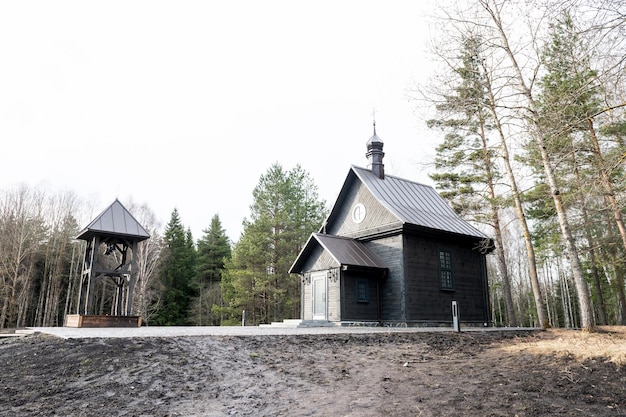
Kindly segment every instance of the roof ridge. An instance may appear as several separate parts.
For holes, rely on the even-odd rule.
[[[434,186],[413,180],[408,179],[394,175],[390,175],[385,172],[385,180],[388,178],[392,178],[399,181],[411,183],[422,186],[432,188],[434,189]],[[359,166],[353,164],[353,165],[350,166],[356,170],[360,170],[372,173],[370,169]]]
[[[482,238],[487,238],[486,234],[460,216],[438,192],[434,187],[398,177],[388,176],[384,179],[380,179],[373,174],[369,170],[352,165],[351,170],[365,188],[369,190],[379,203],[401,222],[457,234]],[[443,225],[425,217],[417,220],[413,215],[418,212],[428,214],[432,217],[439,217],[457,221],[455,225]],[[414,195],[406,194],[400,196],[401,187],[392,191],[392,184],[403,184],[418,192]],[[418,187],[424,191],[418,191]]]

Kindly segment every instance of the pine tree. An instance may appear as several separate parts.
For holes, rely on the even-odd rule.
[[[588,241],[586,251],[589,258],[596,298],[595,303],[600,324],[605,324],[604,299],[597,265],[597,257],[594,249],[597,245],[593,228],[591,210],[601,209],[606,200],[613,216],[613,225],[608,226],[617,228],[622,240],[622,247],[626,249],[626,230],[619,201],[616,196],[615,175],[606,161],[604,153],[611,150],[611,146],[604,145],[604,150],[600,144],[596,127],[595,117],[602,113],[599,97],[600,89],[597,70],[592,70],[589,57],[572,16],[569,11],[565,9],[551,28],[551,37],[544,49],[543,58],[547,72],[541,80],[542,93],[539,100],[539,109],[544,127],[551,137],[548,143],[550,153],[563,161],[571,161],[570,165],[560,163],[562,170],[560,185],[562,193],[571,192],[572,196],[570,204],[576,212],[580,212],[584,223],[579,227],[582,240]],[[619,283],[615,288],[622,289],[620,297],[623,298],[623,280],[617,275]]]
[[[325,215],[325,203],[318,198],[317,188],[308,174],[299,166],[287,172],[277,163],[272,165],[259,181],[253,192],[250,220],[243,220],[244,230],[239,242],[235,245],[231,261],[227,262],[222,283],[222,294],[227,305],[220,311],[230,317],[230,323],[234,324],[240,317],[242,310],[246,310],[249,324],[265,323],[299,315],[300,291],[299,278],[289,275],[288,270],[311,232],[318,228]]]
[[[491,142],[490,132],[493,128],[495,115],[491,113],[489,104],[488,83],[482,62],[481,47],[482,40],[479,36],[471,35],[460,40],[459,55],[451,61],[453,76],[451,91],[445,93],[436,107],[439,118],[427,121],[430,128],[438,128],[445,132],[444,141],[436,148],[437,156],[435,162],[436,173],[429,174],[441,191],[442,196],[449,199],[457,212],[478,222],[489,224],[494,230],[496,245],[498,271],[501,278],[508,325],[517,327],[517,320],[512,297],[510,280],[506,264],[499,211],[502,205],[503,200],[498,194],[496,185],[500,179],[496,161],[497,154]]]

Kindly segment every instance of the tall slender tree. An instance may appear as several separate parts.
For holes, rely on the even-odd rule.
[[[521,228],[523,241],[525,246],[527,266],[535,308],[537,313],[537,320],[539,327],[545,328],[549,325],[545,306],[540,284],[537,264],[537,260],[530,227],[524,207],[523,200],[523,194],[518,183],[519,182],[513,167],[513,158],[511,154],[505,133],[505,129],[501,120],[504,117],[499,110],[502,106],[498,104],[492,78],[488,69],[484,61],[481,62],[485,81],[486,90],[489,98],[487,102],[499,141],[499,154],[507,180],[507,184],[511,191],[510,193],[514,208],[517,220]]]
[[[494,124],[489,105],[489,97],[482,64],[482,40],[480,36],[462,34],[457,57],[453,60],[448,60],[451,64],[454,78],[451,83],[446,83],[451,90],[444,93],[436,108],[440,117],[428,121],[428,126],[442,129],[446,134],[442,143],[438,146],[434,173],[429,175],[437,184],[444,197],[450,199],[456,210],[460,213],[492,227],[495,236],[498,271],[501,279],[508,324],[513,327],[518,325],[512,296],[510,279],[505,258],[500,211],[503,201],[497,190],[497,184],[500,178],[496,162],[497,153],[489,136]]]
[[[531,228],[525,214],[523,199],[523,184],[522,175],[515,164],[515,153],[510,150],[516,148],[510,145],[514,140],[519,120],[516,120],[515,109],[519,108],[516,89],[511,76],[510,67],[506,65],[506,58],[496,46],[492,28],[481,12],[480,2],[470,3],[457,2],[456,6],[462,5],[469,6],[467,10],[454,9],[454,7],[442,6],[439,11],[443,13],[437,23],[445,29],[440,32],[445,36],[438,44],[436,56],[442,58],[445,68],[449,68],[454,60],[450,58],[460,50],[458,39],[462,37],[480,39],[480,58],[475,60],[478,71],[484,92],[483,106],[486,119],[485,129],[494,140],[490,152],[498,155],[495,166],[500,167],[506,179],[497,183],[499,190],[505,186],[509,188],[508,193],[500,192],[500,204],[513,204],[525,246],[526,261],[536,312],[536,319],[532,320],[535,325],[546,327],[548,323],[539,276],[537,262],[532,239]],[[450,85],[449,80],[439,80],[441,85]],[[517,308],[523,315],[527,314],[523,309]],[[520,289],[519,296],[525,295],[524,291]],[[502,265],[505,260],[499,259],[498,264]],[[497,251],[499,257],[503,256],[503,252]],[[518,307],[523,303],[517,301]],[[496,234],[496,246],[498,238]]]
[[[564,206],[555,169],[555,162],[548,151],[550,136],[543,127],[539,107],[534,92],[524,76],[518,55],[510,42],[511,35],[502,18],[502,11],[503,5],[494,0],[478,0],[479,4],[486,13],[493,30],[498,47],[502,50],[507,58],[512,71],[511,75],[515,81],[518,90],[524,99],[528,116],[527,120],[530,133],[541,157],[545,176],[555,208],[562,236],[575,282],[580,309],[581,327],[586,331],[594,330],[594,321],[589,292],[583,271],[582,265],[571,227],[569,217]]]
[[[5,194],[0,209],[0,328],[16,326],[21,305],[29,298],[36,269],[36,262],[40,253],[42,240],[46,235],[46,227],[43,215],[44,197],[43,193],[21,186],[15,190]]]
[[[231,248],[229,239],[222,225],[219,215],[212,216],[210,228],[204,230],[204,235],[197,241],[197,254],[196,273],[193,284],[197,294],[192,301],[192,311],[189,319],[196,325],[221,325],[220,315],[213,312],[213,306],[223,306],[220,285],[225,263],[231,256]]]
[[[243,220],[244,230],[240,239],[234,247],[232,260],[226,263],[222,284],[222,291],[226,306],[221,311],[230,317],[231,322],[241,317],[241,311],[245,309],[250,323],[255,324],[278,320],[299,315],[299,280],[288,273],[289,268],[312,231],[319,227],[325,215],[325,203],[318,198],[317,188],[308,174],[299,165],[287,172],[276,162],[261,177],[253,192],[250,220]]]
[[[165,263],[162,272],[161,282],[163,287],[163,294],[160,307],[154,316],[152,322],[157,325],[183,325],[188,323],[188,313],[190,301],[193,292],[190,284],[195,274],[195,250],[190,230],[185,230],[177,209],[174,209],[164,234],[164,238],[166,245]]]
[[[580,33],[569,10],[563,10],[551,28],[551,38],[544,48],[543,59],[547,72],[541,81],[542,91],[539,102],[546,130],[552,129],[551,138],[564,138],[572,145],[566,148],[574,155],[579,154],[586,156],[584,163],[588,167],[586,171],[589,182],[599,184],[600,193],[607,202],[622,243],[622,247],[626,250],[626,228],[616,190],[615,180],[621,177],[606,162],[604,153],[613,151],[615,145],[605,145],[603,151],[598,136],[595,118],[605,112],[600,101],[600,86],[597,71],[591,68],[590,55],[580,37]],[[606,322],[603,306],[604,302],[595,266],[594,237],[590,230],[590,224],[581,226],[586,232],[590,255],[595,271],[594,281],[596,292],[596,299],[599,309],[599,320],[602,325]],[[587,223],[591,221],[586,205],[587,195],[591,190],[588,186],[578,190],[579,206]],[[572,171],[579,177],[582,168],[580,158],[574,157]]]
[[[150,234],[150,238],[139,242],[137,246],[137,253],[133,254],[136,267],[136,281],[133,298],[133,314],[141,316],[143,321],[150,324],[154,315],[159,309],[161,305],[163,287],[159,281],[164,263],[164,253],[167,249],[161,230],[162,226],[151,209],[145,204],[139,205],[131,204],[126,207],[137,220]]]

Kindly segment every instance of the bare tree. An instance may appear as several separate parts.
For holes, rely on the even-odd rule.
[[[500,146],[500,155],[508,181],[517,219],[522,229],[527,258],[529,275],[539,326],[545,329],[548,325],[548,320],[545,308],[538,276],[536,256],[530,228],[524,211],[521,193],[512,163],[512,158],[510,154],[504,127],[501,120],[502,116],[499,110],[499,102],[496,96],[493,83],[491,79],[491,72],[487,65],[486,61],[482,60],[482,64],[485,78],[486,91],[488,96],[487,106],[492,115],[495,131],[497,132]]]
[[[478,39],[475,71],[480,73],[482,95],[481,104],[490,129],[496,137],[499,149],[498,155],[501,160],[501,165],[507,179],[506,184],[510,194],[509,198],[515,208],[517,219],[523,230],[522,234],[525,245],[529,277],[539,326],[544,328],[549,325],[538,275],[536,257],[530,228],[524,211],[522,195],[507,142],[511,138],[505,125],[507,119],[517,123],[515,112],[518,106],[518,98],[519,94],[511,83],[511,66],[506,63],[506,56],[502,54],[500,49],[494,47],[492,34],[478,11],[458,10],[454,11],[447,7],[441,7],[443,17],[439,17],[441,23],[448,26],[450,30],[445,32],[444,37],[435,48],[436,57],[442,60],[446,68],[453,66],[453,59],[459,48],[457,38]],[[503,250],[497,250],[499,270],[503,278],[503,293],[508,312],[512,318],[511,325],[516,325],[510,286],[506,271],[506,261]],[[496,247],[503,248],[500,222],[496,214],[494,218],[496,242]],[[495,186],[503,188],[501,184],[492,184],[491,201],[495,202],[496,193],[500,195],[499,201],[504,201],[504,191],[495,192]],[[435,84],[449,84],[447,80],[436,79]],[[431,99],[438,107],[439,103]]]
[[[5,193],[0,201],[0,292],[2,305],[0,311],[0,328],[17,326],[19,303],[24,303],[28,297],[34,273],[36,257],[40,248],[40,240],[43,235],[44,222],[42,213],[44,197],[41,192],[33,191],[22,185],[16,189]]]
[[[486,13],[494,35],[493,41],[495,46],[501,49],[507,57],[512,70],[511,77],[520,93],[524,97],[527,114],[528,128],[538,148],[543,164],[545,177],[550,190],[557,215],[563,241],[565,245],[577,292],[580,308],[581,328],[587,332],[594,329],[594,321],[589,292],[574,237],[570,227],[570,223],[562,199],[552,160],[548,152],[548,143],[550,139],[542,128],[541,118],[536,100],[531,85],[527,81],[519,61],[517,49],[511,45],[510,40],[511,33],[504,21],[501,13],[506,3],[493,0],[479,0],[479,4]],[[539,40],[533,35],[530,40],[535,44]]]
[[[128,209],[142,226],[149,232],[150,238],[138,243],[137,249],[137,253],[133,254],[136,264],[136,283],[134,288],[133,313],[142,317],[145,322],[149,323],[150,319],[158,308],[161,295],[163,290],[160,286],[158,277],[163,260],[163,252],[165,245],[162,237],[159,232],[161,225],[157,220],[153,212],[149,209],[147,205],[137,205],[132,203],[128,205]]]
[[[46,238],[42,245],[45,249],[43,273],[35,317],[35,325],[40,326],[55,326],[63,324],[60,305],[65,295],[70,277],[72,261],[71,257],[77,254],[71,250],[72,241],[78,232],[78,225],[74,215],[79,202],[74,193],[66,192],[54,195],[48,198],[45,209],[46,227]]]

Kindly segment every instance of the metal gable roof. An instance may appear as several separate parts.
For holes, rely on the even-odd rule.
[[[468,236],[482,238],[489,238],[485,234],[461,218],[457,214],[449,205],[436,191],[433,187],[386,174],[384,179],[380,179],[368,169],[352,166],[351,169],[378,201],[382,204],[402,222],[422,227]]]
[[[80,232],[77,238],[87,240],[96,234],[126,236],[138,241],[148,239],[150,235],[137,221],[123,205],[116,199],[113,203],[100,214],[87,226]]]
[[[300,273],[302,264],[315,245],[319,245],[331,255],[339,265],[367,267],[372,268],[386,269],[387,267],[374,252],[373,252],[363,243],[354,239],[339,236],[317,233],[313,233],[290,269],[289,273]]]
[[[378,268],[386,268],[386,266],[375,253],[371,251],[368,247],[361,242],[354,239],[332,235],[318,234],[312,234],[323,248],[327,250],[339,264],[344,265],[360,266]]]

